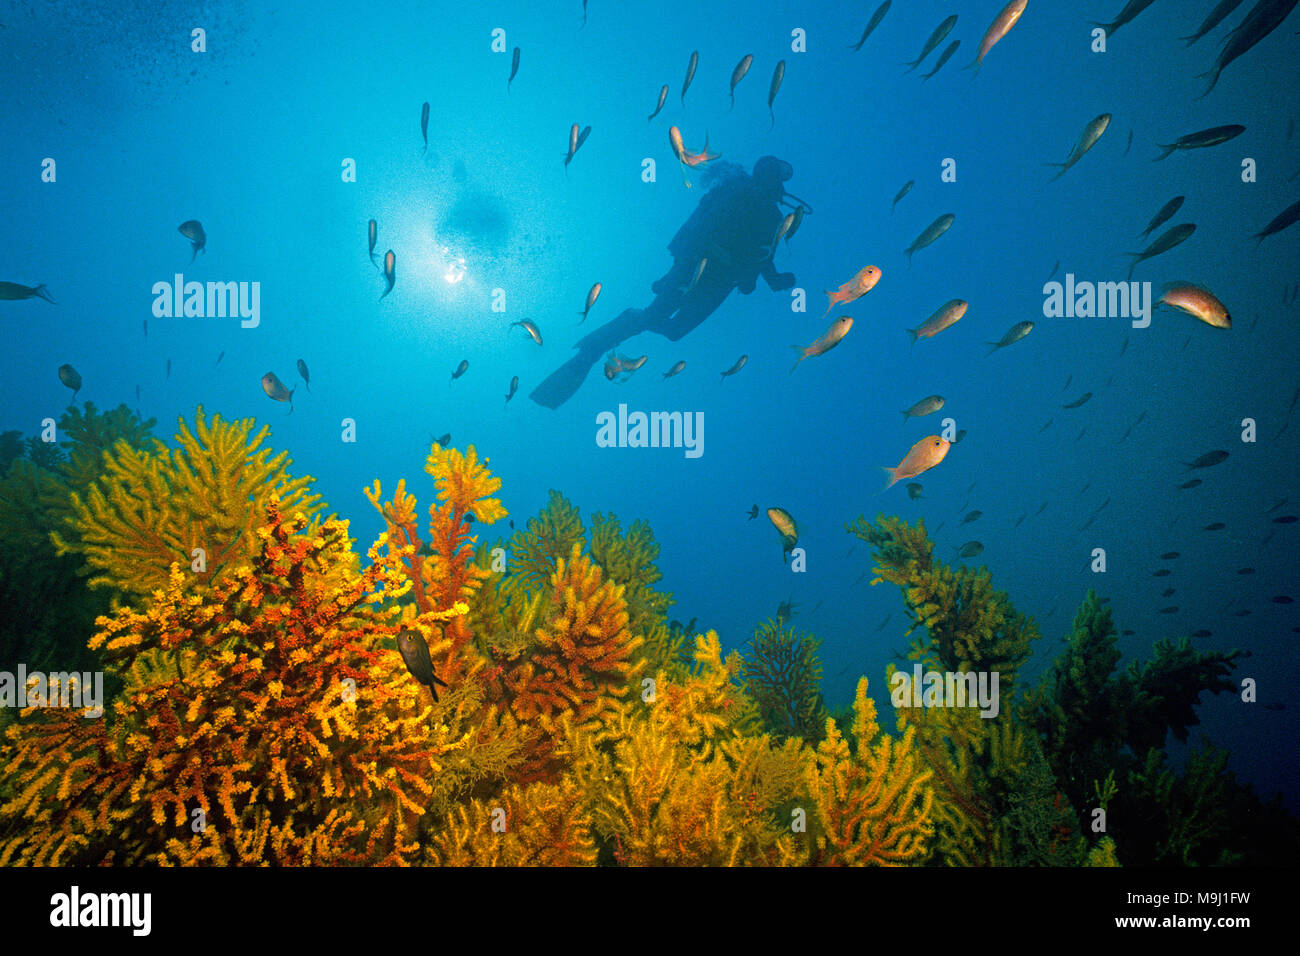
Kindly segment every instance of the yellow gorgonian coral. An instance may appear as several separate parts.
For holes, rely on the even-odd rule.
[[[194,429],[179,418],[175,449],[155,440],[153,448],[138,449],[122,439],[103,455],[102,475],[90,484],[84,496],[72,492],[70,504],[75,535],[53,534],[58,553],[81,553],[95,572],[89,584],[123,589],[143,596],[167,585],[171,564],[178,562],[192,573],[191,581],[211,584],[255,550],[257,528],[272,497],[278,497],[285,512],[296,509],[311,517],[319,510],[320,497],[310,492],[313,479],[290,477],[288,452],[273,455],[263,444],[270,426],[253,433],[254,419],[226,422],[218,414],[207,420],[201,405],[196,411]]]

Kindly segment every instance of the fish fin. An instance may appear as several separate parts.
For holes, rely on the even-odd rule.
[[[797,345],[790,346],[801,354],[790,370],[790,374],[793,374],[793,372],[804,358],[807,357],[805,351],[804,347]]]
[[[908,411],[904,410],[900,413],[903,415],[903,422],[905,425],[909,417]]]
[[[192,253],[191,264],[195,261],[200,247],[196,244],[192,244],[193,251]]]
[[[1176,145],[1156,144],[1156,145],[1165,151],[1152,162],[1160,161],[1166,158],[1174,152],[1178,148]]]
[[[890,477],[890,479],[884,487],[888,489],[899,480],[896,467],[882,466],[882,470],[886,472]]]
[[[33,294],[53,304],[57,304],[49,294],[45,284],[41,284],[35,287],[34,286]]]
[[[966,66],[962,68],[963,71],[975,68],[975,73],[972,78],[978,75],[979,70],[982,66],[982,57],[977,56],[976,59]]]
[[[1223,69],[1221,67],[1216,70],[1197,75],[1195,78],[1211,77],[1209,85],[1205,91],[1199,96],[1195,98],[1198,100],[1202,99],[1210,93],[1217,84],[1218,79]]]
[[[984,342],[985,345],[990,346],[990,349],[986,356],[991,355],[1001,347],[1000,343]]]
[[[1060,171],[1048,181],[1049,183],[1055,181],[1065,174],[1066,170],[1067,172],[1070,165],[1061,163],[1046,163],[1045,165],[1052,167],[1060,167]]]
[[[828,297],[828,306],[822,317],[824,319],[834,307],[837,303],[836,294],[829,290],[824,290],[824,292]]]
[[[916,330],[912,329],[906,329],[907,334],[911,337],[910,343],[913,348],[915,344],[919,337]]]

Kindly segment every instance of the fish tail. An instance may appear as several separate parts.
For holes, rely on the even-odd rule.
[[[193,248],[192,254],[191,263],[195,262],[199,249],[198,243],[192,243],[192,250]]]
[[[910,416],[909,415],[908,411],[904,410],[900,413],[903,415],[903,423],[905,424]]]
[[[828,305],[825,313],[824,313],[822,318],[825,318],[834,307],[837,302],[836,294],[830,290],[823,290],[828,297]]]
[[[984,342],[985,345],[990,346],[989,352],[986,353],[986,357],[992,354],[996,351],[1001,347],[1000,343],[988,342]]]
[[[909,334],[910,338],[910,344],[914,349],[914,346],[919,337],[916,330],[912,329],[906,329],[907,334]]]
[[[53,304],[57,304],[49,294],[45,284],[40,284],[33,289],[33,294]]]
[[[734,107],[734,87],[733,87],[730,94],[731,96],[731,103],[729,107],[729,113]],[[707,141],[706,146],[705,151],[707,151]]]
[[[898,469],[894,467],[886,466],[882,466],[882,470],[886,472],[890,477],[890,479],[885,486],[886,490],[899,480]]]
[[[1197,100],[1202,99],[1206,96],[1213,90],[1222,71],[1222,66],[1216,69],[1202,74],[1197,75],[1196,78],[1211,77],[1209,85],[1205,91],[1200,96],[1196,97]]]
[[[774,114],[772,110],[771,106],[769,106],[769,112],[771,119],[769,130],[774,129]]]
[[[1197,42],[1201,37],[1200,33],[1192,36],[1178,38],[1184,41],[1186,46],[1190,46]]]
[[[800,363],[807,355],[806,351],[803,347],[796,344],[791,346],[794,349],[800,353],[799,357],[790,370],[791,375]]]
[[[977,76],[982,65],[982,56],[977,56],[977,58],[970,64],[963,68],[963,71],[974,68],[975,72],[973,75],[972,79]]]
[[[1068,164],[1060,163],[1046,163],[1045,165],[1052,167],[1060,167],[1060,171],[1048,181],[1049,183],[1058,180],[1068,170],[1069,166]]]
[[[1165,151],[1153,161],[1160,161],[1168,157],[1174,151],[1178,148],[1177,145],[1156,144],[1159,147]]]

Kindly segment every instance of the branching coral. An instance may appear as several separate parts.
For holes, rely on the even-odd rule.
[[[591,813],[584,794],[572,779],[566,778],[556,784],[536,782],[525,785],[513,784],[491,799],[473,799],[455,809],[447,826],[435,833],[430,840],[430,863],[447,866],[567,866],[594,865],[598,851],[592,831]]]
[[[155,667],[155,678],[116,703],[116,726],[57,711],[9,730],[12,759],[6,772],[17,792],[0,813],[25,819],[27,830],[0,846],[0,866],[9,863],[386,863],[410,861],[417,854],[416,824],[450,755],[473,741],[430,719],[434,712],[396,653],[379,645],[397,630],[396,611],[375,609],[381,590],[404,590],[397,568],[380,561],[376,544],[369,569],[356,575],[345,524],[331,520],[311,530],[302,511],[286,519],[274,497],[267,505],[266,525],[256,530],[257,551],[209,591],[200,590],[177,568],[144,611],[121,609],[91,642],[125,669],[147,651],[194,652],[182,677]],[[440,614],[416,619],[418,626],[433,626]],[[203,826],[194,828],[195,811],[202,811]]]
[[[695,672],[683,681],[670,680],[665,673],[656,674],[654,695],[619,705],[602,724],[576,728],[566,720],[564,756],[571,761],[575,778],[589,796],[594,827],[614,861],[623,865],[678,865],[797,864],[806,858],[791,827],[789,810],[796,802],[808,753],[797,740],[775,746],[767,736],[753,736],[740,729],[752,726],[753,712],[734,680],[738,659],[724,664],[716,633],[697,638]]]
[[[643,520],[634,521],[624,535],[619,519],[613,514],[607,516],[598,512],[592,515],[591,542],[591,556],[608,578],[618,581],[624,587],[630,625],[634,633],[641,635],[662,620],[674,602],[673,596],[650,587],[663,577],[655,563],[660,550],[648,523]]]
[[[585,532],[579,510],[558,491],[551,489],[548,504],[537,517],[529,519],[526,528],[517,530],[510,540],[511,565],[528,584],[543,584],[548,581],[557,561],[568,556],[575,545],[584,542]]]
[[[252,534],[273,495],[279,497],[286,511],[315,515],[320,497],[310,492],[311,478],[292,478],[286,470],[290,462],[286,451],[272,457],[270,449],[261,447],[270,427],[264,426],[254,435],[252,418],[228,424],[218,414],[207,420],[200,405],[193,431],[183,419],[178,421],[177,448],[169,449],[159,442],[143,450],[120,438],[102,457],[102,472],[81,495],[74,490],[70,497],[72,534],[56,533],[52,537],[60,553],[79,552],[98,573],[91,580],[91,586],[109,586],[143,595],[167,586],[171,564],[179,562],[190,569],[196,549],[203,549],[204,561],[192,572],[195,581],[213,584],[230,568],[248,559],[257,546]],[[80,466],[75,455],[69,466],[92,468],[89,455]]]
[[[814,863],[833,865],[902,865],[923,862],[929,852],[928,843],[933,834],[932,813],[933,794],[928,784],[932,774],[924,765],[914,747],[914,732],[910,727],[900,740],[879,732],[874,702],[867,696],[867,679],[862,677],[857,687],[853,736],[857,742],[853,750],[834,721],[827,719],[825,739],[818,745],[815,762],[807,769],[807,787],[812,803]]]
[[[757,628],[751,639],[749,652],[741,667],[748,693],[758,702],[764,725],[778,737],[795,736],[814,744],[821,739],[825,728],[826,710],[820,688],[822,669],[817,653],[820,643],[817,639],[769,620]]]
[[[85,411],[70,406],[58,426],[67,455],[56,444],[30,439],[24,446],[16,432],[7,433],[6,454],[27,452],[2,463],[0,482],[0,665],[10,669],[21,660],[31,669],[99,670],[98,658],[84,646],[97,616],[107,612],[117,595],[106,590],[91,592],[81,571],[83,562],[78,554],[58,554],[49,535],[56,530],[75,535],[66,523],[71,514],[71,494],[83,493],[100,472],[103,450],[121,440],[135,448],[154,445],[148,434],[154,420],[142,421],[125,407],[101,414],[87,401]]]
[[[1032,622],[1015,612],[1004,592],[993,590],[989,570],[947,566],[933,560],[933,545],[926,535],[923,521],[913,527],[897,517],[881,517],[876,525],[860,517],[846,529],[872,546],[877,567],[872,584],[884,581],[900,586],[914,623],[927,629],[925,639],[912,645],[921,652],[933,654],[943,671],[999,671],[1002,692],[1010,697],[1018,668],[1027,660],[1038,633]]]

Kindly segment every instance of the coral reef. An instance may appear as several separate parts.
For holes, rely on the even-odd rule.
[[[280,498],[284,511],[301,511],[311,517],[319,511],[319,496],[310,492],[312,478],[291,478],[287,451],[274,456],[262,445],[270,426],[264,426],[253,435],[254,419],[228,423],[216,414],[208,421],[201,406],[196,411],[194,429],[178,418],[177,448],[171,449],[154,439],[150,448],[120,438],[110,448],[96,449],[92,443],[81,442],[68,463],[74,475],[93,476],[82,493],[74,488],[69,498],[72,533],[56,532],[51,536],[60,554],[79,553],[96,572],[90,579],[91,587],[107,586],[142,595],[167,586],[172,563],[194,566],[194,582],[209,586],[218,582],[226,571],[249,559],[256,545],[254,531],[272,497]],[[196,562],[196,548],[203,551],[202,562]]]
[[[815,745],[825,733],[826,710],[820,688],[822,669],[817,653],[819,646],[817,639],[770,620],[758,626],[751,639],[748,653],[742,666],[742,673],[748,693],[758,703],[764,726],[778,737],[795,736]]]
[[[827,720],[825,737],[817,747],[815,762],[808,767],[807,783],[813,806],[815,851],[812,862],[830,865],[900,865],[923,862],[929,854],[928,842],[935,832],[931,819],[934,798],[928,783],[932,776],[914,750],[915,730],[909,727],[900,740],[880,733],[874,703],[867,695],[867,678],[859,680],[854,704],[853,749],[832,719]]]
[[[104,619],[91,644],[125,670],[149,649],[175,655],[176,671],[153,667],[153,677],[115,704],[115,721],[85,720],[79,713],[55,710],[9,730],[11,767],[18,791],[0,813],[23,818],[28,827],[0,847],[0,864],[380,863],[409,861],[417,851],[416,824],[447,754],[466,744],[436,723],[396,653],[380,647],[380,639],[394,633],[393,613],[370,608],[380,590],[402,586],[397,573],[371,550],[371,567],[356,575],[345,524],[331,520],[312,530],[302,511],[286,519],[274,496],[255,535],[257,551],[209,590],[199,591],[177,565],[143,612],[125,608]],[[193,651],[188,672],[181,663],[181,651]]]
[[[88,401],[83,410],[70,406],[57,423],[62,445],[29,437],[24,443],[19,432],[5,432],[0,461],[0,668],[11,669],[19,661],[38,671],[57,664],[59,670],[99,670],[99,657],[85,647],[97,616],[108,612],[119,595],[111,589],[89,590],[79,555],[58,553],[51,539],[51,532],[76,533],[68,528],[72,493],[83,494],[98,474],[103,452],[120,441],[136,449],[150,443],[153,420],[144,421],[124,406],[102,414]]]
[[[910,660],[928,671],[999,677],[997,714],[970,706],[897,706],[897,733],[882,728],[864,676],[849,708],[830,714],[822,696],[818,638],[790,628],[791,603],[755,630],[746,650],[725,655],[717,633],[666,620],[673,596],[659,590],[658,547],[647,523],[581,512],[555,490],[541,513],[507,539],[479,540],[486,528],[506,517],[499,483],[475,450],[432,446],[424,466],[435,487],[426,525],[404,480],[386,500],[378,480],[365,490],[386,528],[362,558],[342,521],[324,518],[309,477],[290,478],[287,457],[263,447],[267,429],[197,413],[170,450],[124,407],[102,415],[89,404],[64,416],[65,447],[0,435],[0,632],[5,650],[36,664],[71,651],[50,629],[65,626],[112,680],[106,717],[29,706],[4,728],[0,754],[0,865],[186,864],[685,865],[1211,865],[1295,861],[1296,821],[1234,781],[1224,752],[1206,744],[1175,772],[1162,749],[1197,725],[1201,691],[1227,692],[1238,652],[1203,652],[1166,640],[1121,673],[1115,626],[1097,595],[1086,595],[1063,650],[1035,688],[1020,673],[1039,631],[981,569],[939,563],[923,527],[888,516],[847,526],[873,549],[875,579],[899,586],[907,608]],[[66,613],[24,604],[24,594],[66,605]],[[208,550],[207,568],[193,568],[189,548]]]

